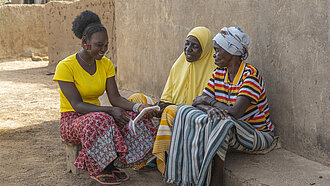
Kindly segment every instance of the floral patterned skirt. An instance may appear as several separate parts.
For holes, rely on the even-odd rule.
[[[116,125],[113,117],[103,112],[94,112],[83,115],[75,112],[66,112],[61,113],[60,128],[61,137],[67,142],[71,143],[80,144],[82,145],[82,149],[75,163],[75,166],[80,169],[84,169],[88,171],[91,176],[97,175],[112,162],[115,160],[115,165],[121,167],[131,167],[151,157],[151,152],[156,135],[156,129],[151,120],[141,119],[136,125],[136,135],[133,135],[129,132],[128,125],[121,127]],[[137,117],[137,113],[131,112],[126,112],[133,118]]]

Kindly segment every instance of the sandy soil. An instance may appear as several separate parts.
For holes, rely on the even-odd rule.
[[[51,68],[47,67],[48,62],[35,62],[27,60],[0,62],[0,103],[1,107],[0,118],[0,185],[100,185],[95,181],[90,179],[87,172],[77,175],[66,172],[65,154],[65,150],[59,134],[59,103],[58,88],[56,83],[52,82]],[[155,171],[149,172],[136,172],[131,169],[124,170],[130,174],[130,180],[126,182],[121,183],[121,185],[168,185],[163,182],[159,172]],[[122,95],[127,96],[132,92],[125,91],[121,91]]]

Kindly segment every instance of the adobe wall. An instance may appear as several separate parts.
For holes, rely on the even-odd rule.
[[[38,55],[45,56],[47,55],[47,42],[45,29],[44,24],[44,5],[4,5],[0,7],[0,45],[1,43],[0,52],[0,59],[14,59],[18,57],[31,57],[33,52]]]
[[[330,31],[328,20],[329,16],[328,1],[314,1],[302,2],[298,0],[287,1],[245,0],[209,0],[207,3],[195,0],[174,0],[170,1],[136,0],[107,1],[97,0],[82,0],[73,2],[51,2],[44,5],[12,5],[0,6],[0,16],[6,19],[0,19],[0,58],[13,58],[21,56],[31,56],[33,52],[47,54],[47,41],[50,65],[54,65],[62,59],[80,49],[80,40],[75,38],[71,30],[71,24],[74,18],[82,11],[88,9],[98,13],[109,34],[110,42],[107,55],[118,67],[118,82],[121,88],[141,92],[158,97],[161,93],[172,65],[182,51],[185,36],[193,27],[201,25],[208,27],[214,35],[224,26],[239,26],[251,36],[250,55],[247,61],[260,69],[266,82],[267,91],[271,110],[271,117],[276,126],[276,133],[281,136],[283,145],[287,149],[303,156],[329,165],[330,145],[330,123],[326,121],[329,116],[330,95],[329,86],[329,70],[330,65],[328,60]]]
[[[54,65],[66,57],[79,51],[81,47],[81,40],[75,37],[71,29],[74,18],[79,15],[82,11],[86,10],[90,10],[98,14],[100,18],[102,23],[107,29],[109,37],[109,49],[105,56],[109,57],[115,64],[116,60],[116,40],[114,24],[115,24],[114,9],[114,4],[113,0],[108,1],[98,0],[88,1],[90,0],[80,0],[82,1],[68,2],[56,2],[56,1],[47,3],[45,6],[45,23],[48,40],[48,46],[49,64]]]
[[[330,102],[330,91],[329,86],[330,72],[330,65],[328,57],[329,51],[329,9],[328,1],[307,1],[293,0],[289,1],[245,0],[211,0],[207,1],[189,0],[156,1],[151,0],[120,0],[115,3],[116,19],[117,47],[118,81],[121,88],[145,93],[151,95],[160,96],[172,65],[183,49],[184,40],[186,35],[193,27],[202,25],[208,27],[214,35],[224,26],[239,26],[251,36],[250,55],[247,61],[257,67],[261,72],[266,82],[267,91],[271,110],[271,118],[276,126],[276,134],[281,136],[284,148],[311,159],[329,165],[330,145],[330,124],[327,120],[330,116],[329,108]]]

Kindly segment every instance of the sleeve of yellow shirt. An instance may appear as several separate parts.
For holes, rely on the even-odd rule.
[[[53,81],[59,81],[57,80],[63,81],[74,82],[74,80],[72,70],[65,62],[62,62],[58,63],[58,64],[56,68],[55,74],[53,78]]]
[[[103,57],[107,60],[105,60],[106,64],[106,69],[107,67],[106,74],[106,78],[109,78],[115,76],[115,72],[116,74],[114,66],[111,60],[107,58]]]

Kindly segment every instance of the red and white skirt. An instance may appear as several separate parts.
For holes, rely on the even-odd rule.
[[[90,175],[94,176],[99,174],[102,170],[115,160],[115,165],[122,167],[134,166],[134,165],[138,164],[151,156],[151,152],[156,135],[157,130],[151,120],[147,119],[141,119],[136,125],[136,135],[132,135],[129,131],[127,124],[123,127],[117,126],[112,116],[109,115],[103,112],[94,112],[83,115],[75,112],[66,112],[61,113],[60,128],[61,137],[67,142],[71,143],[80,144],[82,145],[82,149],[75,163],[75,166],[80,169],[84,169],[88,171]],[[137,117],[137,113],[128,111],[127,113],[133,118]]]

